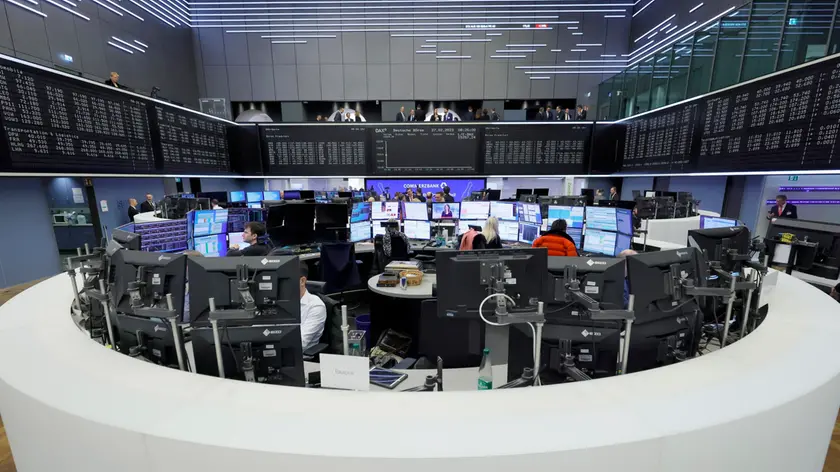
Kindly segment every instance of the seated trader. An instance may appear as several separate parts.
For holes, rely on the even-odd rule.
[[[301,262],[300,267],[300,293],[301,333],[302,349],[305,351],[318,343],[323,332],[327,315],[325,303],[318,297],[309,293],[306,288],[306,283],[308,276],[308,267],[305,262]]]
[[[794,204],[787,204],[787,199],[785,195],[778,195],[776,198],[776,205],[772,206],[768,213],[767,220],[780,217],[792,219],[798,219],[797,208]]]
[[[238,256],[265,256],[270,252],[270,248],[265,244],[258,240],[266,234],[266,229],[264,224],[259,222],[247,222],[245,226],[243,234],[243,241],[248,243],[249,246],[240,250],[239,245],[235,244],[230,247],[227,253],[227,257]]]
[[[567,223],[564,219],[557,219],[552,224],[548,232],[544,235],[536,239],[533,243],[534,248],[544,247],[548,249],[548,256],[571,256],[576,257],[578,254],[573,238],[566,233]]]
[[[214,210],[219,210],[224,209],[219,205],[219,201],[216,199],[212,199],[211,202],[211,209]]]
[[[128,216],[130,221],[134,223],[134,219],[135,215],[140,214],[139,209],[138,211],[136,207],[137,205],[137,200],[133,198],[130,198],[129,201]]]
[[[473,230],[472,229],[464,235],[462,239],[461,250],[478,249],[502,249],[503,246],[499,237],[498,226],[498,218],[491,216],[486,221],[480,233]]]

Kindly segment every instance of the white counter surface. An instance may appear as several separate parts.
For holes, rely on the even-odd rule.
[[[218,379],[159,367],[110,351],[90,340],[76,327],[68,313],[72,294],[67,275],[58,275],[27,290],[0,307],[0,408],[19,472],[70,471],[256,471],[277,470],[408,471],[433,470],[437,472],[531,468],[582,471],[706,472],[711,471],[820,472],[840,402],[840,305],[819,290],[781,273],[765,323],[749,337],[724,349],[684,363],[650,371],[581,383],[513,390],[399,394],[388,392],[352,392],[272,386]]]

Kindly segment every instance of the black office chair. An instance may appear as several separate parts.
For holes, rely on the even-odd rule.
[[[360,262],[356,260],[355,253],[355,244],[347,242],[340,242],[336,243],[326,243],[321,246],[319,265],[321,278],[326,284],[324,290],[325,293],[341,293],[343,298],[343,293],[348,289],[358,288],[361,284],[358,266]]]
[[[326,284],[323,282],[307,281],[306,286],[308,291],[322,300],[326,307],[327,317],[325,321],[324,329],[319,341],[319,343],[306,350],[303,354],[304,360],[318,362],[320,353],[337,354],[343,354],[343,335],[341,329],[342,320],[341,313],[341,306],[339,302],[323,294],[323,290]]]
[[[409,255],[410,247],[406,245],[405,241],[400,237],[391,238],[391,255],[386,257],[384,250],[383,235],[377,235],[374,239],[374,273],[382,273],[389,262],[396,261],[402,261],[409,260]]]

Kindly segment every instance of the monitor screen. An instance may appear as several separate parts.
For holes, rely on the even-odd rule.
[[[428,209],[426,203],[414,202],[403,202],[404,208],[404,217],[406,220],[427,221],[428,219]]]
[[[464,219],[460,220],[459,219],[457,235],[463,234],[469,231],[469,226],[475,226],[482,227],[485,221],[481,220],[462,220]]]
[[[733,227],[738,225],[738,221],[734,219],[706,216],[701,214],[700,221],[700,228],[703,229],[719,228],[724,227]]]
[[[622,233],[626,235],[633,235],[633,225],[632,210],[628,209],[620,208],[615,208],[616,216],[616,224],[617,232]]]
[[[531,245],[539,236],[539,226],[534,224],[523,223],[519,223],[519,227],[518,242]]]
[[[229,202],[233,203],[236,202],[244,202],[246,199],[245,195],[245,191],[231,191],[229,195]]]
[[[194,215],[193,237],[203,236],[226,233],[227,227],[228,210],[197,210]]]
[[[266,191],[264,192],[263,193],[263,200],[267,200],[276,201],[281,199],[280,196],[280,192],[278,191]]]
[[[301,199],[301,192],[299,191],[288,191],[288,190],[283,192],[283,199],[286,200],[297,200]],[[265,191],[266,195],[265,199],[267,200],[269,199],[267,193],[269,193]],[[279,196],[278,194],[278,198],[279,200]]]
[[[379,194],[389,193],[394,196],[397,192],[406,193],[408,189],[412,189],[415,194],[420,193],[424,195],[431,192],[432,194],[443,191],[444,186],[450,187],[450,194],[457,203],[470,196],[472,192],[485,188],[486,182],[484,178],[472,179],[451,178],[445,179],[418,179],[411,178],[401,179],[380,179],[366,179],[365,184],[367,189],[372,189]]]
[[[372,237],[371,225],[370,222],[362,220],[364,221],[352,222],[350,224],[350,242],[356,242],[370,240]]]
[[[582,228],[567,228],[567,234],[575,241],[575,246],[579,249],[581,248],[582,234]]]
[[[540,225],[542,224],[542,216],[539,204],[525,203],[517,203],[517,212],[520,223],[521,222]]]
[[[601,254],[611,256],[615,256],[616,240],[616,233],[597,230],[587,229],[584,241],[584,251],[587,252]]]
[[[370,221],[371,217],[371,202],[362,202],[360,203],[354,203],[352,207],[350,222],[353,223],[366,221]]]
[[[263,192],[247,192],[246,194],[248,203],[249,202],[261,202],[263,199]]]
[[[399,202],[371,202],[372,212],[372,220],[382,220],[399,219]]]
[[[548,216],[547,227],[549,228],[554,221],[558,219],[563,219],[567,222],[568,228],[583,228],[584,218],[584,207],[571,206],[548,205]]]
[[[499,221],[499,236],[502,241],[517,241],[519,234],[519,223],[512,221]]]
[[[587,230],[592,229],[597,230],[616,231],[616,208],[612,207],[603,207],[587,206],[585,210],[586,218],[586,224]]]
[[[232,247],[234,245],[238,245],[239,249],[243,249],[251,245],[243,240],[243,232],[232,232],[228,234],[228,247]]]
[[[632,240],[633,236],[629,234],[625,234],[617,233],[616,239],[615,256],[618,257],[621,252],[625,250],[630,249],[632,245]]]
[[[226,255],[228,246],[227,238],[227,234],[216,234],[214,235],[197,237],[193,239],[194,245],[194,249],[199,252],[204,256],[209,257],[223,257]]]
[[[382,226],[381,225],[379,221],[373,221],[372,228],[372,232],[374,236],[381,235],[385,235],[386,231],[386,228]]]
[[[470,201],[466,202],[461,202],[460,218],[475,220],[484,220],[489,217],[490,207],[490,201]]]
[[[428,221],[404,221],[404,233],[409,239],[422,240],[427,241],[431,239],[431,223]]]
[[[436,220],[447,219],[456,219],[460,218],[460,207],[458,203],[433,203],[432,210],[432,219]]]
[[[516,213],[516,205],[512,202],[508,202],[490,201],[490,215],[494,216],[500,220],[511,221],[518,221]]]
[[[248,208],[255,209],[260,209],[262,208],[262,204],[260,203],[248,203]]]

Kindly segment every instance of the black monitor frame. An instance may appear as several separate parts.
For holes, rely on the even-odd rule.
[[[129,283],[136,281],[138,276],[138,268],[143,267],[142,281],[146,284],[140,288],[144,307],[167,308],[166,295],[171,293],[175,312],[178,320],[183,320],[186,276],[186,256],[182,255],[146,252],[142,251],[120,250],[113,254],[111,262],[114,285],[111,291],[112,301],[117,313],[134,314],[128,290]]]

